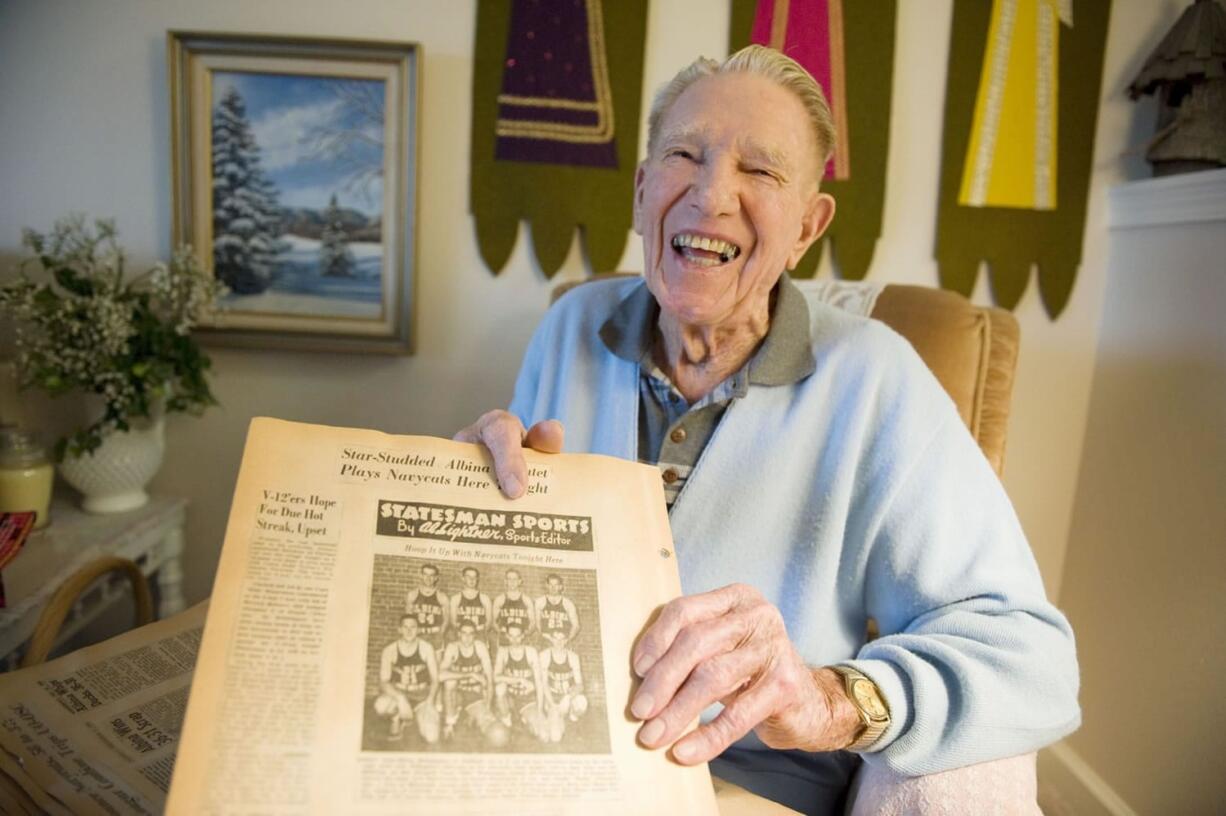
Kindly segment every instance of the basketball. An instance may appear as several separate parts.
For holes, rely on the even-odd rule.
[[[509,743],[511,734],[510,729],[499,722],[495,722],[486,728],[484,735],[487,743],[492,747],[499,748],[504,747]]]
[[[386,695],[380,695],[374,702],[374,709],[377,715],[384,717],[391,716],[396,712],[397,706],[395,701],[390,697]]]

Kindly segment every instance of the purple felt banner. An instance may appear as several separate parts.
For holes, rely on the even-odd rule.
[[[600,0],[573,0],[569,3],[513,0],[498,106],[495,151],[496,160],[542,162],[593,167],[617,167],[612,98],[609,82]]]

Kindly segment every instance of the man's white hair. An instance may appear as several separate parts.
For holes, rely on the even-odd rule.
[[[815,79],[799,63],[774,49],[756,44],[745,47],[721,61],[701,57],[682,70],[658,91],[654,98],[649,115],[648,155],[654,155],[662,123],[671,107],[687,88],[704,77],[730,73],[746,73],[763,77],[794,93],[802,103],[809,117],[817,150],[819,182],[834,148],[835,132],[832,114],[825,96]]]

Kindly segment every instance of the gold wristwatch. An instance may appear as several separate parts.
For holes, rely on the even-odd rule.
[[[849,666],[837,665],[829,667],[843,678],[845,691],[856,709],[862,724],[862,729],[850,745],[846,746],[844,750],[856,752],[866,750],[876,742],[890,725],[891,720],[888,706],[874,682],[861,672]]]

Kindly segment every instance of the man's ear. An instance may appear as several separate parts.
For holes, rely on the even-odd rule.
[[[802,230],[787,260],[787,270],[793,270],[812,244],[823,235],[833,219],[836,210],[835,199],[827,193],[816,192],[811,199],[802,220]]]
[[[641,222],[642,206],[644,190],[645,168],[646,160],[638,164],[635,174],[633,204],[633,228],[635,233],[641,236],[643,233],[643,225]]]

